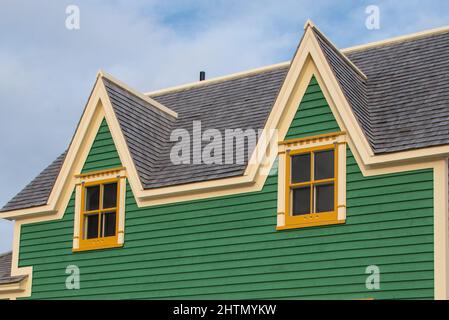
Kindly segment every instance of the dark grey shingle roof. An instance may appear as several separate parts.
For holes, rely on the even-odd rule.
[[[376,154],[407,150],[449,143],[449,32],[348,53],[347,57],[366,75],[367,79],[358,74],[351,65],[325,37],[315,30],[319,43],[353,111]],[[152,98],[178,113],[178,119],[172,118],[145,101],[106,79],[105,85],[142,183],[145,189],[242,175],[247,164],[217,165],[188,165],[174,166],[169,160],[170,148],[169,135],[172,129],[181,128],[191,131],[192,121],[201,119],[203,131],[210,128],[219,130],[241,128],[259,129],[263,127],[288,70],[286,66],[215,83],[151,96]],[[64,158],[63,154],[5,206],[1,211],[5,211],[42,205],[46,203]]]
[[[223,82],[210,84],[199,87],[156,95],[151,98],[178,113],[178,118],[176,119],[159,110],[147,102],[133,95],[104,78],[107,91],[143,185],[147,189],[242,175],[246,167],[246,163],[240,164],[193,164],[193,141],[190,141],[191,149],[191,164],[174,165],[170,159],[170,150],[175,142],[170,142],[170,133],[175,129],[184,129],[192,133],[193,121],[201,121],[202,133],[208,129],[217,129],[224,135],[225,129],[259,129],[263,127],[285,76],[287,71],[287,67],[282,67],[233,79]],[[202,141],[203,147],[209,142]]]
[[[314,29],[315,34],[322,50],[337,79],[344,94],[354,113],[372,146],[374,143],[374,138],[373,129],[371,123],[371,118],[370,111],[368,107],[367,96],[367,80],[353,68],[342,53],[338,50],[319,32]]]
[[[154,176],[156,168],[161,156],[164,152],[165,146],[168,142],[171,130],[175,123],[175,118],[160,110],[146,101],[132,94],[105,78],[104,79],[105,86],[127,144],[129,150],[141,180],[144,185]]]
[[[363,71],[368,78],[367,94],[368,106],[374,138],[372,146],[376,154],[407,150],[446,144],[449,144],[449,32],[428,36],[422,38],[354,52],[347,54],[348,58]]]
[[[204,86],[153,96],[152,98],[178,113],[178,120],[173,128],[186,129],[191,133],[193,121],[200,120],[203,133],[206,129],[218,129],[224,137],[225,129],[262,129],[269,114],[285,77],[288,67],[279,68]],[[146,188],[153,188],[163,186],[223,178],[242,175],[246,167],[246,163],[240,164],[213,164],[207,165],[203,164],[177,165],[172,164],[169,157],[172,144],[169,143],[153,176],[146,184]],[[246,148],[245,159],[252,150]],[[208,142],[202,142],[204,146]]]
[[[24,208],[28,208],[38,206],[45,205],[58,175],[66,154],[65,152],[46,168],[33,180],[4,206],[0,211],[7,211]]]
[[[201,119],[202,133],[209,128],[217,129],[224,133],[224,129],[256,129],[263,128],[287,71],[288,67],[285,66],[220,82],[184,90],[157,95],[152,98],[178,113],[178,119],[173,118],[139,97],[135,96],[111,81],[103,78],[108,95],[115,112],[143,186],[147,189],[242,175],[247,164],[211,165],[202,164],[174,165],[170,160],[170,149],[173,144],[169,140],[172,129],[186,129],[192,132],[192,121]],[[0,210],[7,211],[46,204],[53,185],[65,157],[64,153]],[[245,152],[245,159],[249,153]]]
[[[17,283],[21,281],[25,278],[25,276],[21,276],[11,277],[11,266],[12,252],[10,252],[6,253],[0,254],[0,285],[5,284],[13,283]]]

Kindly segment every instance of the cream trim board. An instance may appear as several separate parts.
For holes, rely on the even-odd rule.
[[[434,295],[436,300],[444,300],[449,299],[449,236],[448,191],[448,161],[446,159],[435,162],[434,167],[434,285]]]
[[[139,92],[138,91],[133,89],[126,84],[119,80],[115,78],[111,75],[105,72],[100,70],[97,76],[98,77],[102,77],[107,79],[114,83],[123,88],[132,94],[147,102],[153,106],[173,117],[176,118],[178,117],[178,114],[174,111],[165,106],[148,96]]]
[[[14,225],[13,244],[12,256],[11,267],[11,276],[27,276],[21,283],[21,287],[19,291],[15,291],[3,294],[0,294],[0,298],[8,298],[12,300],[21,297],[27,297],[31,296],[32,285],[33,271],[33,267],[30,266],[18,268],[20,243],[21,226],[26,222],[22,221],[15,221]]]
[[[372,42],[365,44],[358,45],[346,48],[341,50],[341,52],[346,54],[349,53],[370,49],[372,48],[385,46],[400,42],[415,40],[433,35],[436,35],[444,33],[449,32],[449,25],[441,27],[423,31],[401,36],[390,38],[383,40]]]
[[[118,220],[119,218],[118,227],[118,244],[124,244],[125,236],[125,232],[126,210],[126,198],[127,190],[126,177],[121,175],[120,180],[120,192],[119,209],[119,213]]]
[[[74,224],[73,245],[73,249],[77,249],[79,248],[80,236],[80,224],[81,208],[82,198],[81,200],[82,194],[82,186],[81,184],[77,184],[75,188],[75,193],[76,193],[75,197]]]
[[[24,287],[24,281],[20,281],[22,282],[5,284],[0,284],[0,299],[4,298],[1,296],[4,294],[10,294],[16,292],[20,292],[25,290]],[[9,298],[9,297],[10,296],[6,297]]]
[[[337,205],[338,221],[346,221],[346,196],[347,160],[346,143],[338,143],[337,150],[338,148],[337,171],[338,169],[337,191],[338,189],[337,198]]]
[[[223,76],[207,79],[203,81],[198,81],[167,88],[148,92],[144,93],[144,95],[149,96],[156,96],[168,93],[194,88],[226,81],[256,74],[271,70],[273,70],[286,67],[290,65],[290,61],[285,61],[287,62],[283,62],[262,67],[252,69]]]
[[[340,58],[344,60],[357,74],[366,80],[367,80],[367,76],[349,59],[346,55],[342,53],[342,51],[337,49],[336,51]],[[313,27],[316,32],[320,34],[323,39],[328,42],[328,44],[332,46],[333,47],[337,48],[335,44],[328,38],[315,26]]]
[[[19,296],[23,295],[26,289],[27,284],[27,280],[25,279],[20,282],[16,283],[4,284],[0,284],[0,300],[4,299],[15,300]]]
[[[288,156],[284,152],[279,154],[278,159],[278,183],[277,206],[277,211],[278,219],[277,226],[284,226],[285,224],[285,216],[284,216],[286,208],[285,207],[285,194],[286,190],[285,187],[285,183],[286,165],[285,167],[286,160],[286,156]],[[282,216],[281,221],[279,217],[279,216]]]

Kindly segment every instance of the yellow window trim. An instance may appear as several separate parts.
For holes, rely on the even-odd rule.
[[[294,226],[298,228],[318,225],[331,224],[338,222],[337,204],[338,190],[338,170],[337,166],[338,156],[338,150],[335,144],[321,146],[301,149],[291,151],[287,151],[286,161],[285,190],[285,203],[285,222],[286,226]],[[295,187],[306,186],[311,186],[310,199],[310,204],[312,209],[314,201],[313,197],[314,193],[312,188],[317,184],[324,183],[326,182],[333,182],[334,188],[334,210],[329,212],[313,213],[295,216],[291,216],[292,200],[291,192]],[[334,152],[334,178],[319,180],[315,180],[314,175],[314,152],[333,150]],[[311,154],[310,163],[311,180],[303,183],[291,183],[291,158],[296,155],[300,155],[301,154]]]
[[[75,214],[75,221],[73,243],[73,252],[113,248],[122,247],[124,242],[124,213],[126,194],[125,168],[116,168],[118,169],[99,171],[75,176],[79,179],[76,189]],[[100,237],[100,230],[97,238],[89,239],[84,239],[85,225],[85,216],[91,214],[98,214],[100,218],[102,213],[115,212],[116,216],[116,222],[115,235],[107,237]],[[87,187],[100,186],[99,203],[99,207],[97,210],[85,211],[85,195]],[[116,207],[103,209],[103,199],[104,185],[117,183],[117,194]],[[99,231],[101,227],[101,220],[99,217]]]
[[[343,224],[346,220],[346,203],[345,199],[346,195],[346,140],[344,131],[298,139],[287,140],[280,143],[283,148],[279,149],[278,206],[278,222],[276,230],[281,230],[337,224]],[[305,186],[311,186],[311,191],[315,185],[327,182],[333,182],[334,186],[334,203],[333,210],[328,212],[315,213],[293,216],[291,215],[292,205],[292,194],[291,190],[298,187]],[[327,150],[334,150],[334,178],[314,180],[314,153]],[[291,158],[295,155],[312,153],[310,169],[311,172],[310,181],[298,183],[291,183]],[[314,198],[313,191],[309,193],[311,206],[313,208]]]

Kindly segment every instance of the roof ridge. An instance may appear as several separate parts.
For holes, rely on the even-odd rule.
[[[366,78],[366,75],[345,55],[354,52],[399,42],[403,42],[410,41],[428,36],[449,32],[449,26],[440,27],[406,35],[386,39],[341,49],[338,49],[333,42],[328,39],[315,25],[311,20],[307,20],[304,26],[304,29],[310,27],[317,31],[341,54],[342,58],[349,62],[355,69],[355,70]],[[281,68],[290,65],[291,61],[286,61],[279,63],[273,64],[262,67],[251,69],[213,78],[207,80],[190,82],[185,84],[178,85],[156,90],[145,92],[144,95],[150,97],[183,90],[190,89],[207,85],[226,81],[253,74],[261,73],[273,69]]]
[[[342,52],[329,38],[314,25],[313,24],[309,24],[306,26],[308,26],[314,31],[339,55],[353,70],[365,80],[367,80],[367,77],[353,62],[344,54]]]
[[[200,87],[212,84],[219,83],[230,80],[235,79],[241,78],[246,76],[258,74],[267,71],[279,69],[290,65],[290,61],[287,61],[279,63],[273,64],[267,66],[255,68],[230,74],[209,79],[202,81],[197,81],[175,86],[165,88],[153,91],[145,92],[144,95],[151,97],[157,96],[168,93],[189,89],[193,88]]]
[[[347,48],[341,49],[341,52],[346,55],[347,54],[361,51],[390,45],[392,44],[406,42],[420,39],[428,37],[435,35],[442,34],[449,32],[449,26],[442,26],[444,27],[435,28],[413,33],[394,37],[376,41],[358,45],[352,46]]]
[[[311,26],[311,28],[326,59],[337,81],[340,88],[349,104],[354,111],[356,118],[368,139],[371,140],[373,135],[371,116],[371,111],[368,104],[366,87],[368,78],[357,66],[334,45],[318,28]],[[366,121],[359,114],[364,114],[368,116]],[[353,93],[355,89],[357,98],[354,98]],[[342,72],[352,78],[348,79]]]
[[[126,84],[119,80],[115,78],[111,75],[101,70],[97,73],[97,78],[101,77],[106,79],[110,81],[121,88],[138,98],[150,104],[158,109],[175,118],[177,118],[178,114],[174,111],[148,96],[139,92],[139,91],[133,89]]]

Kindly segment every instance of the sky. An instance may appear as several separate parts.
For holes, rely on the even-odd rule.
[[[244,0],[182,0],[158,1],[154,0],[64,1],[0,0],[0,154],[1,179],[0,190],[1,207],[67,148],[79,120],[98,71],[102,69],[136,89],[145,92],[189,82],[196,81],[200,70],[205,70],[207,78],[218,76],[290,60],[302,35],[304,23],[309,19],[340,48],[356,45],[437,27],[449,25],[449,1],[443,0],[425,1],[405,0],[376,1],[320,0]],[[0,253],[12,249],[12,222],[0,219]],[[367,29],[365,22],[368,16],[365,11],[368,5],[377,5],[380,13],[380,29]],[[67,29],[66,24],[66,7],[75,4],[80,12],[80,29]]]

